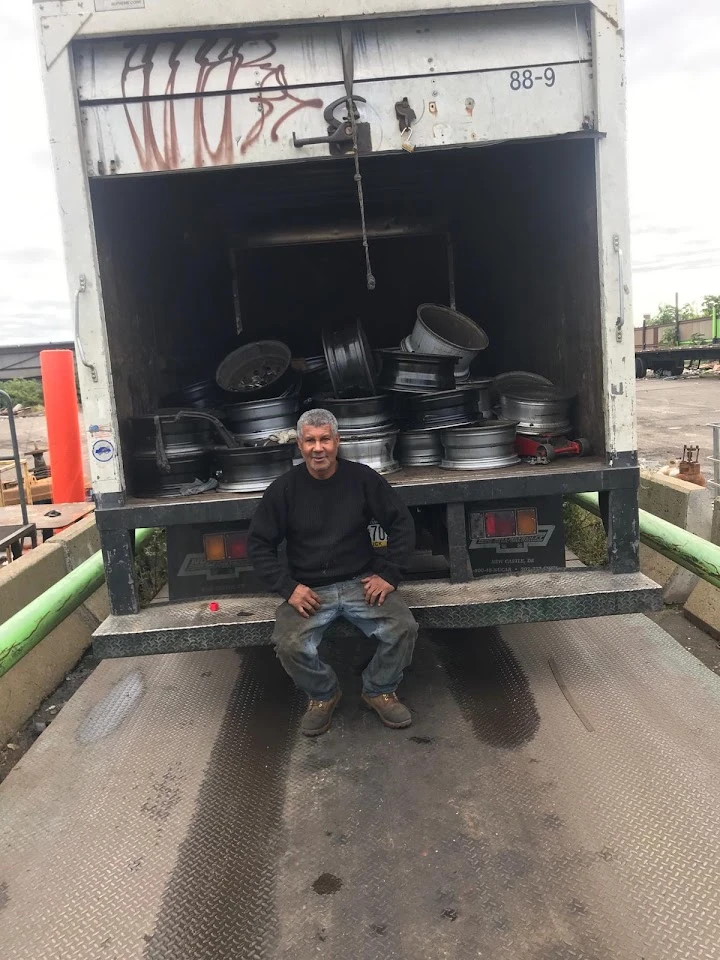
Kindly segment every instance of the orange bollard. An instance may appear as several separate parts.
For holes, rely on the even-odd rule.
[[[72,503],[85,501],[85,491],[79,422],[79,414],[75,382],[74,356],[71,350],[42,350],[40,354],[40,360],[48,438],[48,447],[50,460],[53,503]]]

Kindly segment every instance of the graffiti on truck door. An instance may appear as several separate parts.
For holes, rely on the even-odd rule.
[[[277,51],[275,34],[260,36],[243,35],[228,39],[177,39],[166,56],[158,50],[168,42],[140,40],[132,42],[125,59],[121,77],[121,89],[128,126],[141,167],[146,172],[178,169],[181,165],[181,152],[176,113],[176,85],[178,70],[191,58],[198,67],[193,102],[193,159],[196,167],[230,164],[247,153],[266,131],[267,125],[272,121],[269,134],[271,141],[278,142],[280,128],[290,116],[303,109],[322,109],[322,99],[304,99],[290,91],[284,64],[275,62]],[[245,70],[251,70],[262,78],[252,80],[258,92],[245,95],[260,115],[243,134],[233,130],[233,103],[238,75]],[[206,111],[208,101],[217,102],[218,96],[207,97],[207,85],[217,70],[224,73],[220,129],[215,144],[210,141]],[[161,112],[153,109],[155,105],[151,99],[151,76],[166,68],[168,72]],[[138,104],[128,102],[132,97],[128,89],[128,80],[138,71],[142,77],[141,100]]]

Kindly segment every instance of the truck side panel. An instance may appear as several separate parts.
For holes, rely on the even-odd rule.
[[[593,17],[593,38],[596,108],[599,128],[607,135],[596,144],[601,299],[604,366],[604,398],[608,462],[624,465],[636,461],[637,442],[635,410],[635,373],[631,283],[630,231],[626,153],[625,64],[623,31],[596,12]],[[634,537],[639,544],[639,530]]]
[[[43,77],[64,247],[69,292],[75,308],[75,340],[81,346],[88,365],[77,363],[86,425],[92,488],[96,494],[115,494],[123,489],[123,473],[113,386],[110,366],[91,205],[82,154],[81,137],[71,48],[66,47],[56,58]],[[100,460],[93,455],[93,446],[96,438],[102,438],[114,451],[109,460],[105,453]]]

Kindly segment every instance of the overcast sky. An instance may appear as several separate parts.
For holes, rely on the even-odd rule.
[[[680,292],[681,301],[700,301],[705,294],[720,294],[720,126],[717,119],[720,96],[720,0],[626,0],[628,42],[630,195],[633,233],[634,322]],[[4,144],[0,160],[0,342],[8,343],[71,338],[71,323],[39,73],[32,28],[30,0],[5,0],[0,11],[0,39],[4,55],[0,60],[0,107]]]

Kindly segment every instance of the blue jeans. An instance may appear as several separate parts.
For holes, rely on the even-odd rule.
[[[379,642],[375,654],[363,673],[363,692],[370,696],[393,692],[402,680],[404,670],[411,662],[418,626],[408,607],[395,590],[387,596],[382,606],[368,604],[365,600],[361,577],[327,586],[312,588],[321,600],[320,609],[306,620],[285,601],[276,611],[276,622],[272,640],[281,663],[296,685],[314,700],[329,700],[338,688],[338,679],[333,669],[319,658],[317,650],[326,628],[341,616],[357,627],[368,637],[375,636]]]

